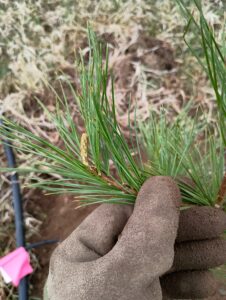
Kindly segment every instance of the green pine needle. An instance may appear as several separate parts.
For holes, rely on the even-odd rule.
[[[141,133],[149,161],[147,165],[148,172],[152,175],[165,175],[170,176],[177,180],[181,188],[184,202],[203,205],[214,205],[216,200],[224,172],[224,147],[222,146],[221,139],[216,137],[206,128],[210,127],[205,122],[201,122],[196,118],[192,120],[188,115],[186,110],[182,111],[180,115],[172,122],[167,121],[166,112],[162,110],[159,117],[151,113],[150,121],[145,124],[140,124]],[[187,185],[182,181],[185,177],[190,178],[191,181],[195,183],[194,186]],[[202,141],[199,140],[203,136]]]
[[[145,125],[140,124],[139,120],[135,120],[135,146],[130,148],[117,122],[114,98],[114,89],[113,78],[109,76],[108,63],[108,53],[106,53],[106,61],[104,65],[103,61],[102,48],[93,31],[89,28],[88,33],[90,51],[88,64],[81,58],[79,66],[81,91],[76,91],[68,81],[67,83],[78,106],[86,131],[80,134],[75,124],[63,89],[61,98],[52,87],[52,91],[56,94],[57,103],[56,112],[52,113],[40,102],[47,115],[55,127],[63,143],[63,147],[58,147],[4,117],[4,125],[0,127],[0,134],[7,140],[11,142],[17,151],[32,154],[37,158],[32,166],[25,168],[18,167],[16,171],[22,174],[31,173],[35,175],[31,178],[30,186],[34,188],[41,188],[51,193],[72,193],[83,206],[95,203],[110,203],[131,204],[135,202],[137,193],[146,179],[154,175],[169,175],[176,179],[180,186],[184,202],[199,205],[214,205],[216,200],[223,176],[224,156],[219,137],[212,136],[208,130],[208,124],[200,124],[196,118],[193,122],[189,117],[186,111],[182,112],[171,126],[167,120],[165,111],[161,112],[160,119],[151,113]],[[142,161],[141,149],[148,153],[149,163],[145,166]],[[112,80],[112,99],[108,99],[107,92],[108,80]],[[187,176],[194,182],[194,186],[188,185],[181,180],[181,176]],[[204,145],[197,140],[204,131],[206,135],[206,141]],[[15,171],[3,167],[0,171]],[[133,130],[129,121],[130,132]],[[54,180],[52,175],[59,178]]]
[[[194,0],[189,4],[193,3],[198,13],[198,22],[194,17],[193,12],[189,10],[185,0],[175,0],[178,4],[184,17],[186,18],[187,24],[184,34],[184,38],[185,42],[193,55],[199,63],[203,68],[210,79],[211,85],[215,93],[218,108],[219,122],[224,143],[226,147],[226,74],[225,57],[226,43],[225,36],[222,36],[221,44],[218,43],[214,34],[214,31],[208,23],[204,15],[201,2],[200,0]],[[191,31],[196,35],[196,45],[190,43],[187,38],[187,34]]]

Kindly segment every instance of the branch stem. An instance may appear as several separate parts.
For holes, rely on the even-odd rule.
[[[217,205],[222,206],[224,202],[224,199],[226,195],[226,173],[225,173],[220,187],[218,195],[216,202]]]

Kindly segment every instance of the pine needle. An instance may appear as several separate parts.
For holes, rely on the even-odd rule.
[[[198,14],[198,20],[194,17],[194,13],[187,8],[186,1],[182,0],[175,0],[178,4],[181,9],[181,11],[187,22],[184,34],[184,40],[191,52],[197,60],[204,70],[208,76],[211,83],[213,89],[215,93],[218,110],[218,121],[224,146],[226,149],[226,82],[225,51],[225,36],[222,36],[222,40],[218,42],[214,34],[214,30],[208,23],[203,12],[202,6],[202,2],[199,0],[194,0],[192,1]],[[222,205],[224,203],[226,184],[225,173],[221,183],[217,199],[217,203]],[[193,45],[187,41],[186,36],[189,31],[195,32],[197,39],[196,38],[197,45]],[[201,45],[200,51],[201,49],[201,55],[199,50],[198,52],[196,46]],[[203,62],[202,56],[205,60]]]
[[[155,175],[172,176],[180,186],[184,203],[200,205],[214,205],[218,194],[223,176],[224,156],[219,138],[215,139],[208,133],[206,137],[208,141],[204,145],[198,141],[199,135],[208,132],[208,124],[202,124],[196,117],[193,121],[188,115],[188,111],[184,110],[170,125],[167,119],[167,115],[163,108],[160,118],[151,113],[145,124],[140,124],[135,115],[135,130],[129,122],[130,132],[134,132],[136,144],[130,148],[123,134],[117,121],[114,97],[114,86],[113,77],[109,76],[108,65],[108,48],[105,54],[93,31],[89,27],[88,31],[89,49],[89,62],[85,63],[82,54],[79,66],[81,91],[75,90],[66,78],[65,81],[79,108],[80,114],[85,126],[85,132],[81,135],[78,130],[71,114],[69,105],[67,101],[66,93],[62,90],[62,97],[50,86],[56,96],[57,105],[56,112],[52,113],[39,101],[46,114],[56,129],[63,143],[63,148],[52,144],[47,140],[32,133],[21,126],[4,117],[4,125],[0,127],[0,133],[4,138],[13,143],[15,150],[35,155],[36,159],[35,163],[29,167],[16,169],[16,171],[26,175],[28,173],[34,174],[29,186],[35,188],[41,188],[52,194],[67,193],[73,194],[82,205],[88,205],[96,203],[110,203],[131,204],[135,202],[137,193],[146,179]],[[141,148],[146,151],[150,161],[145,165],[142,161]],[[112,99],[108,99],[107,90],[108,80],[112,80]],[[186,176],[193,181],[195,185],[188,185],[180,181],[181,176]],[[1,168],[2,172],[15,170]],[[104,64],[103,57],[107,57]]]

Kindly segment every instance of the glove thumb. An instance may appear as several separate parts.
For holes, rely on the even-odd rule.
[[[124,271],[132,275],[136,278],[140,278],[141,282],[149,282],[159,277],[169,270],[172,265],[174,257],[174,246],[178,228],[179,218],[179,209],[181,198],[179,188],[172,178],[168,177],[157,176],[149,179],[144,183],[138,195],[133,213],[126,224],[119,240],[111,252],[111,256],[114,263],[116,263],[127,266]]]

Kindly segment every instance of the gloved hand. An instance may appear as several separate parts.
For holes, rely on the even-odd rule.
[[[217,300],[216,289],[217,291],[217,283],[212,274],[208,269],[218,267],[226,262],[226,241],[220,238],[226,227],[226,214],[220,209],[209,207],[193,207],[189,209],[181,211],[180,216],[178,234],[175,245],[175,256],[173,265],[170,271],[165,275],[161,277],[161,284],[163,291],[164,299],[199,299],[208,298],[208,300]]]
[[[226,243],[218,240],[206,241],[197,241],[207,238],[214,238],[220,235],[226,226],[226,217],[220,210],[210,209],[210,221],[202,219],[203,212],[200,214],[202,223],[196,224],[200,220],[198,208],[194,217],[190,210],[181,212],[180,225],[178,230],[179,218],[180,194],[178,187],[170,177],[153,177],[145,182],[138,195],[134,210],[132,206],[114,205],[101,205],[56,249],[51,259],[47,288],[49,300],[120,300],[158,300],[163,298],[162,289],[165,297],[175,297],[173,291],[180,292],[176,297],[185,296],[189,298],[200,296],[206,297],[213,292],[205,286],[211,284],[214,290],[214,281],[206,272],[200,271],[196,272],[190,270],[202,270],[222,264],[226,259]],[[209,222],[213,225],[210,231],[204,230]],[[175,248],[175,260],[174,257],[174,245],[178,231],[178,236]],[[198,282],[195,282],[197,274],[200,275]],[[194,241],[192,242],[179,243],[185,240]],[[178,270],[181,273],[173,273]],[[194,288],[190,286],[195,283]],[[181,272],[188,269],[188,272]],[[159,280],[161,276],[161,286]]]

